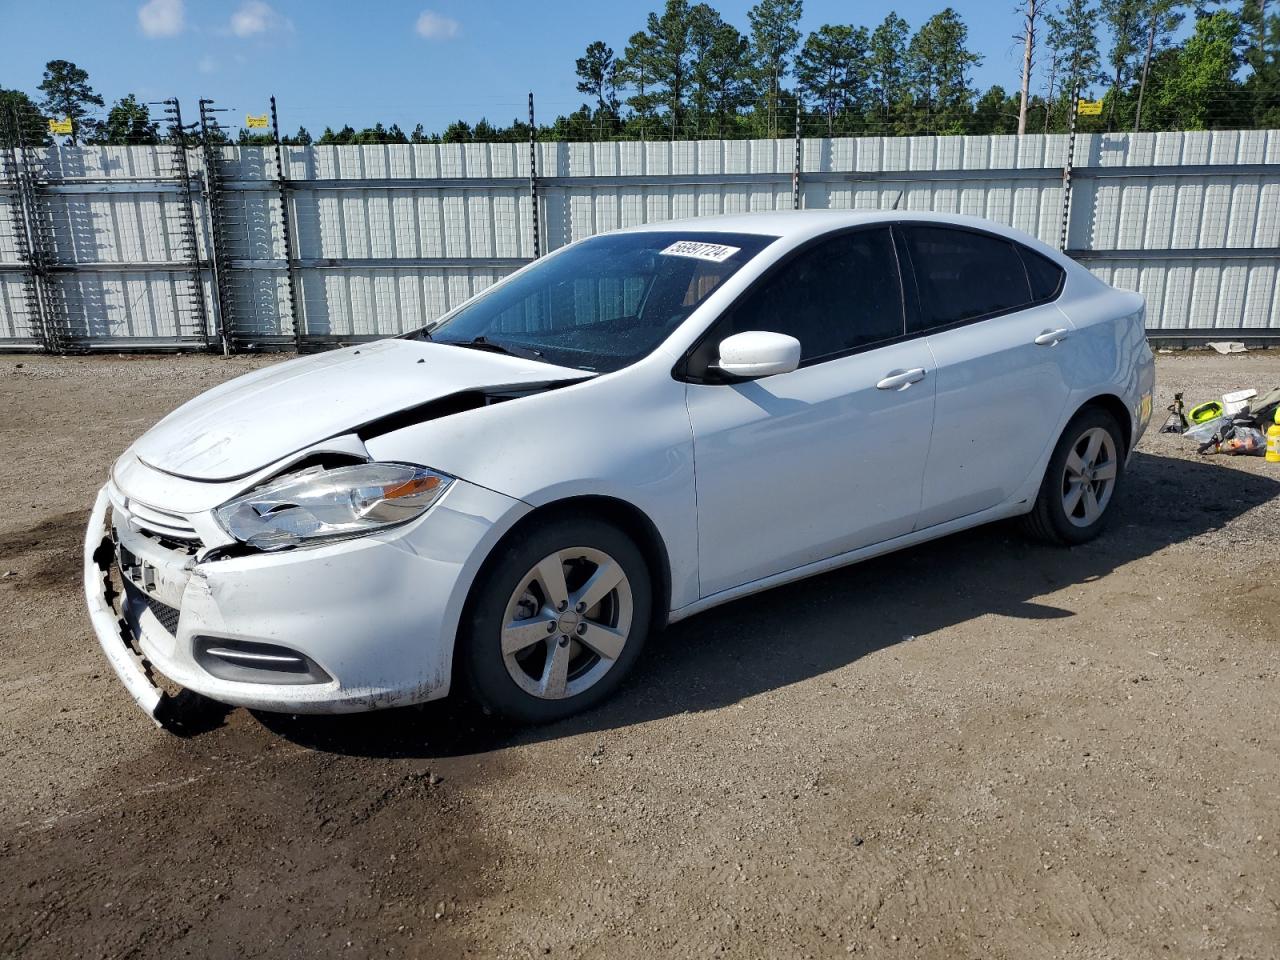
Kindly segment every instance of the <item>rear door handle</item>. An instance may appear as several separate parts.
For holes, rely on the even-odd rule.
[[[904,389],[926,377],[926,370],[922,368],[912,368],[914,369],[892,371],[876,384],[877,388],[883,390],[897,389],[898,390]]]
[[[1033,339],[1036,345],[1044,345],[1051,346],[1062,340],[1065,340],[1069,335],[1070,331],[1064,327],[1057,329],[1045,331]]]

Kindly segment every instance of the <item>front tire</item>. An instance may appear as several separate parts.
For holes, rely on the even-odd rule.
[[[615,690],[638,657],[649,629],[652,600],[651,578],[643,555],[627,535],[603,521],[587,518],[545,523],[510,541],[490,563],[477,584],[459,649],[460,663],[475,699],[487,710],[520,723],[545,723],[561,719],[600,703]]]
[[[1033,509],[1023,520],[1024,529],[1032,536],[1042,541],[1066,545],[1082,544],[1096,538],[1106,526],[1110,507],[1123,476],[1124,447],[1120,429],[1113,416],[1099,407],[1087,407],[1075,416],[1066,427],[1051,457]]]

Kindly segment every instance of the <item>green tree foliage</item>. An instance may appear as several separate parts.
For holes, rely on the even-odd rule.
[[[623,58],[618,67],[617,75],[619,82],[626,84],[636,91],[625,101],[638,121],[642,134],[650,117],[654,114],[658,101],[652,92],[656,82],[654,63],[654,39],[641,30],[631,36],[625,49]]]
[[[914,132],[960,133],[965,131],[973,93],[968,77],[970,68],[980,62],[981,58],[966,48],[967,28],[957,13],[949,7],[928,20],[912,38],[908,48],[908,59],[913,100]]]
[[[966,23],[948,7],[916,28],[891,11],[873,29],[855,24],[824,24],[805,36],[800,29],[801,0],[758,0],[748,13],[749,32],[745,34],[707,1],[662,0],[618,56],[606,40],[593,41],[574,63],[579,91],[591,101],[532,130],[523,118],[504,125],[460,118],[438,133],[417,124],[408,135],[397,125],[325,127],[316,144],[417,144],[496,141],[682,138],[789,136],[797,109],[804,133],[830,135],[981,134],[1017,132],[1021,75],[1011,63],[1006,81],[978,94],[971,84],[972,69],[982,58],[969,48]],[[1280,127],[1280,0],[1039,0],[1044,10],[1043,52],[1037,56],[1036,93],[1028,91],[1027,131],[1063,132],[1070,122],[1073,92],[1090,98],[1105,90],[1104,116],[1077,119],[1085,132],[1140,127],[1146,130]],[[115,102],[100,122],[93,111],[103,105],[84,70],[63,59],[48,63],[38,103],[22,91],[0,89],[0,118],[18,112],[25,143],[51,143],[46,119],[72,116],[78,141],[101,143],[155,143],[159,134],[146,106],[130,94]],[[1004,7],[1011,29],[1026,12],[1026,0]],[[241,130],[242,144],[268,143],[269,136]],[[309,144],[312,136],[301,127],[286,143]],[[212,142],[229,143],[221,129],[213,129]],[[1177,24],[1193,10],[1191,30]]]
[[[788,70],[790,59],[800,42],[801,34],[798,26],[802,13],[802,0],[761,0],[747,13],[751,31],[751,42],[757,74],[764,88],[764,101],[766,121],[769,136],[777,136],[781,84]]]
[[[1135,114],[1134,132],[1138,132],[1141,127],[1142,108],[1152,60],[1155,55],[1167,48],[1170,34],[1182,23],[1183,14],[1180,8],[1185,5],[1185,0],[1146,0],[1143,16],[1146,22],[1146,30],[1147,38],[1140,76]],[[1235,36],[1239,36],[1239,21],[1235,20]]]
[[[693,74],[691,9],[686,0],[668,0],[661,14],[654,12],[648,15],[646,31],[633,36],[624,54],[624,73],[638,89],[638,95],[627,101],[642,115],[659,107],[664,110],[673,138],[683,132]]]
[[[132,93],[112,104],[105,122],[97,126],[93,143],[116,145],[143,144],[155,144],[160,141],[158,123],[151,118],[148,106],[139,102]]]
[[[869,36],[866,29],[842,25],[836,26],[827,24],[809,35],[795,62],[795,75],[800,88],[819,105],[826,119],[828,137],[834,135],[837,117],[863,107],[868,73]]]
[[[1061,81],[1060,89],[1069,95],[1077,90],[1083,95],[1102,78],[1098,36],[1099,9],[1093,0],[1066,0],[1057,11],[1046,15],[1047,32],[1046,43],[1060,71]]]
[[[1139,72],[1139,59],[1145,42],[1144,25],[1144,15],[1147,0],[1102,0],[1101,10],[1111,35],[1111,43],[1106,57],[1111,70],[1111,90],[1108,96],[1107,123],[1112,129],[1118,121],[1126,89]]]
[[[47,118],[33,99],[23,91],[0,88],[0,145],[11,141],[40,146],[48,146],[52,141],[48,131]]]
[[[1196,130],[1240,125],[1242,112],[1237,98],[1221,96],[1222,91],[1229,89],[1240,62],[1237,44],[1241,31],[1241,19],[1229,11],[1222,10],[1197,18],[1192,36],[1181,46],[1158,55],[1152,70],[1150,120],[1154,125],[1165,126],[1175,123],[1184,129]]]
[[[1264,128],[1280,128],[1280,13],[1274,0],[1267,7],[1259,0],[1249,0],[1244,6],[1242,20],[1247,26],[1247,39],[1244,57],[1250,72],[1243,85],[1245,113],[1243,125]],[[1276,11],[1267,15],[1267,8]]]
[[[577,59],[575,65],[578,78],[577,91],[591,95],[596,100],[597,122],[603,134],[605,121],[615,119],[618,113],[617,82],[618,62],[612,48],[602,41],[593,41],[586,49],[584,56]]]
[[[90,113],[90,108],[104,106],[103,98],[97,94],[89,84],[87,72],[70,61],[62,60],[52,60],[47,63],[39,90],[44,94],[43,107],[46,113],[55,119],[70,118],[73,124],[70,143],[76,145],[81,137],[87,140],[93,137],[97,125]]]
[[[698,100],[707,112],[703,120],[711,122],[715,137],[730,134],[741,107],[751,98],[750,42],[736,27],[720,19],[718,14],[713,18],[704,18],[695,24],[694,41],[698,56],[694,70],[694,82]],[[699,8],[711,9],[700,3]]]
[[[910,28],[906,21],[891,11],[871,33],[869,48],[869,77],[873,106],[878,122],[886,127],[891,127],[909,101],[907,47]]]
[[[1005,134],[1016,133],[1020,106],[1020,97],[1006,92],[1003,87],[996,85],[990,88],[976,101],[970,126],[972,131],[988,134]],[[1043,110],[1043,102],[1038,103],[1033,97],[1031,106],[1033,111],[1038,107]]]

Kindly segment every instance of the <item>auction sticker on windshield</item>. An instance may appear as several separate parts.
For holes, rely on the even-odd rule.
[[[740,248],[726,245],[694,241],[677,241],[661,251],[661,255],[689,257],[719,263],[723,262],[739,252]]]

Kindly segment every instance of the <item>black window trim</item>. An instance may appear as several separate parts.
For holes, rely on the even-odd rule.
[[[1054,302],[1060,298],[1065,287],[1066,271],[1057,263],[1014,239],[1001,234],[965,225],[919,220],[894,221],[895,230],[901,237],[902,256],[909,266],[914,295],[915,315],[917,322],[924,322],[924,299],[920,294],[915,267],[906,236],[906,228],[917,226],[978,235],[986,238],[1004,241],[1013,248],[1026,279],[1028,292],[1033,294],[1033,287],[1023,251],[1047,260],[1059,271],[1059,280],[1052,294],[1042,298],[1034,298],[1023,304],[984,314],[930,327],[924,327],[914,332],[913,336],[927,336],[952,330],[1034,308]]]
[[[875,341],[844,350],[802,359],[799,369],[824,363],[902,342],[918,336],[907,331],[908,304],[903,280],[904,272],[903,254],[895,236],[896,221],[882,221],[873,223],[860,224],[829,231],[805,241],[782,256],[757,277],[709,324],[707,328],[689,348],[673,368],[672,375],[674,379],[688,383],[719,385],[741,382],[735,378],[719,376],[709,369],[706,376],[689,373],[689,366],[695,353],[715,334],[717,329],[751,297],[790,265],[792,261],[825,242],[856,233],[888,228],[895,259],[896,275],[902,312],[902,333],[896,336]]]
[[[1007,236],[967,225],[916,219],[895,219],[855,225],[830,231],[808,240],[787,252],[750,283],[708,326],[671,370],[673,378],[686,383],[713,385],[733,384],[741,381],[711,372],[704,376],[689,373],[689,365],[695,352],[715,334],[717,328],[751,296],[789,265],[792,260],[825,241],[861,231],[887,228],[891,230],[903,316],[903,333],[898,336],[860,345],[856,347],[802,360],[799,369],[922,338],[1008,315],[1054,302],[1060,298],[1065,287],[1066,270],[1054,261]],[[906,228],[913,226],[932,227],[967,233],[1004,241],[1014,248],[1027,280],[1029,293],[1033,287],[1022,251],[1045,258],[1059,270],[1059,280],[1052,295],[1002,310],[934,327],[911,331],[911,321],[923,319],[923,299],[920,294],[914,265],[906,240]]]

